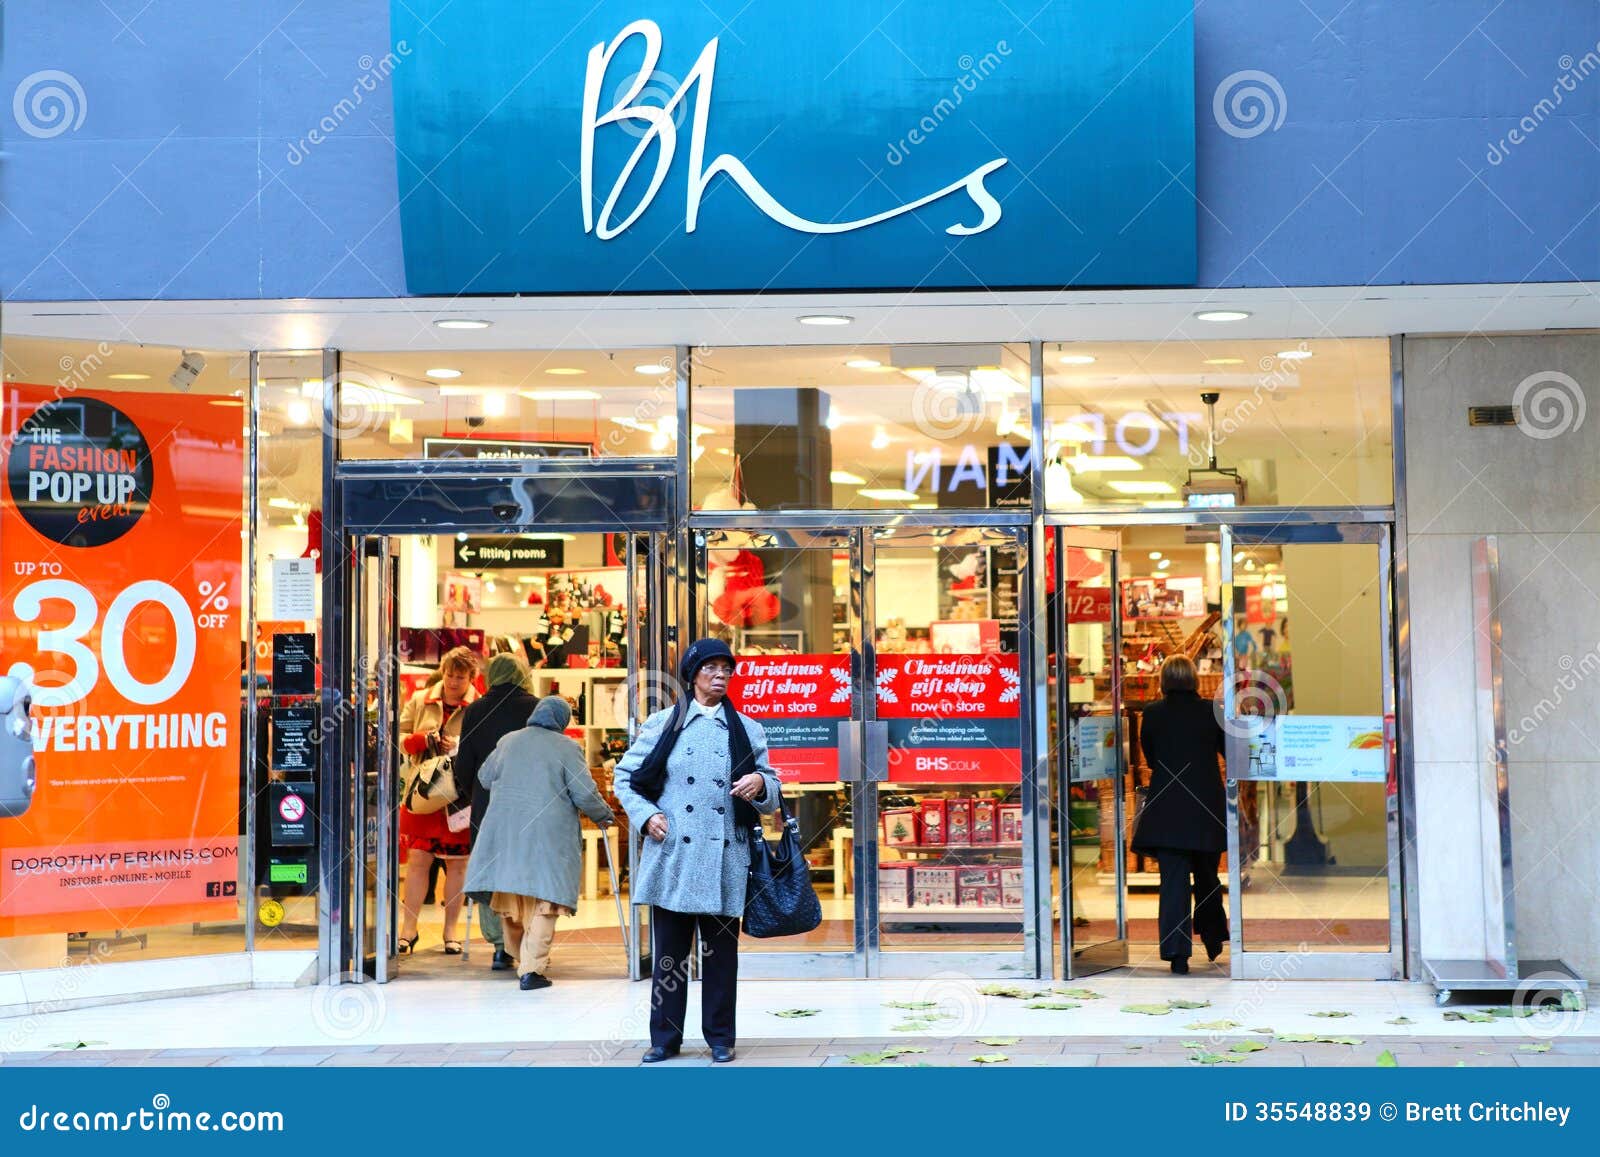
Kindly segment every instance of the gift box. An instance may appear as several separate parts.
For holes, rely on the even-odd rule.
[[[918,843],[917,826],[917,808],[891,808],[885,810],[880,819],[882,831],[882,843],[887,846],[914,846]]]
[[[1005,867],[1000,870],[1001,904],[1005,908],[1022,908],[1024,903],[1023,896],[1023,869],[1019,867]]]
[[[990,799],[977,799],[972,802],[970,843],[975,844],[992,844],[998,842],[998,802]]]
[[[969,798],[958,798],[946,801],[946,844],[967,846],[971,843],[973,800]]]
[[[911,878],[911,869],[905,865],[895,865],[889,866],[879,865],[878,874],[880,905],[884,908],[906,908],[912,905]]]
[[[938,906],[955,907],[957,890],[956,875],[957,869],[941,867],[917,867],[912,869],[913,893],[913,903],[918,906]]]
[[[920,843],[940,846],[946,843],[946,801],[942,798],[926,798],[919,801],[919,823]]]
[[[992,866],[963,866],[956,869],[957,902],[962,906],[984,906],[979,897],[993,890],[995,907],[999,907],[1000,868]]]
[[[1001,898],[1001,889],[997,886],[972,888],[960,893],[959,898],[960,906],[966,908],[988,908],[997,909],[1002,907]]]
[[[1023,831],[1022,808],[1020,804],[1002,803],[997,806],[998,822],[998,842],[1005,844],[1021,844]]]

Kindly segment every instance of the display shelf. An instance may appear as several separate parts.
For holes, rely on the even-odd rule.
[[[886,844],[879,842],[880,849],[907,852],[925,851],[936,852],[959,851],[974,851],[985,852],[999,850],[1020,851],[1023,845],[1019,842],[974,843],[960,844]]]
[[[918,923],[927,922],[950,923],[1021,923],[1025,909],[1004,907],[982,908],[951,906],[914,906],[908,907],[879,907],[880,923]]]

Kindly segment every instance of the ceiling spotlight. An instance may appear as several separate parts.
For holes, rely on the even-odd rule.
[[[1217,357],[1205,359],[1203,364],[1210,366],[1235,366],[1244,364],[1245,359],[1234,357]]]
[[[844,326],[852,323],[855,318],[845,315],[817,314],[799,316],[797,320],[800,324],[815,326]]]
[[[544,372],[549,375],[560,376],[578,376],[583,375],[586,371],[580,368],[572,367],[549,367]]]
[[[176,390],[187,392],[204,369],[206,364],[204,356],[196,352],[182,351],[179,366],[169,377],[169,382]]]
[[[1209,322],[1234,322],[1246,320],[1253,315],[1248,311],[1223,309],[1197,312],[1194,317],[1199,320]]]
[[[875,430],[873,437],[870,444],[872,449],[877,450],[884,450],[890,445],[891,441],[888,435],[882,426],[877,426]]]
[[[1171,559],[1162,559],[1156,564],[1158,570],[1165,570],[1169,568],[1171,564]]]
[[[435,320],[433,324],[438,328],[449,330],[479,330],[488,328],[493,324],[487,320],[464,318],[442,318]]]
[[[1080,354],[1063,354],[1057,359],[1060,363],[1066,365],[1081,366],[1094,364],[1098,359],[1092,355]]]
[[[830,481],[837,485],[851,485],[862,486],[867,483],[865,478],[851,472],[833,469],[830,473]]]
[[[1159,561],[1164,557],[1162,552],[1158,551],[1150,551],[1148,557],[1154,561]]]
[[[149,380],[150,375],[145,373],[125,372],[108,375],[110,380],[123,381],[142,381]]]
[[[671,365],[662,363],[645,363],[634,366],[634,372],[644,375],[657,376],[665,375],[671,372]]]
[[[460,370],[449,368],[432,368],[425,371],[426,376],[432,379],[439,380],[453,380],[463,376]]]

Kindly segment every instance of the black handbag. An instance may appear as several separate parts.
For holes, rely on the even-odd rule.
[[[803,934],[818,927],[822,919],[821,906],[810,879],[809,866],[802,852],[797,821],[788,815],[779,798],[780,837],[774,844],[767,841],[759,824],[749,828],[751,857],[743,922],[743,932],[756,939]]]

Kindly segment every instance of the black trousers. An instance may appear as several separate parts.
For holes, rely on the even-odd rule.
[[[709,1045],[735,1046],[736,997],[738,964],[739,917],[680,913],[659,907],[651,907],[653,962],[650,1028],[652,1046],[681,1047],[687,1006],[688,963],[692,939],[697,928],[701,944],[702,1034]]]
[[[1161,960],[1191,956],[1193,936],[1197,933],[1209,950],[1220,947],[1230,934],[1218,869],[1221,853],[1162,848],[1156,852],[1160,876],[1158,920]]]

